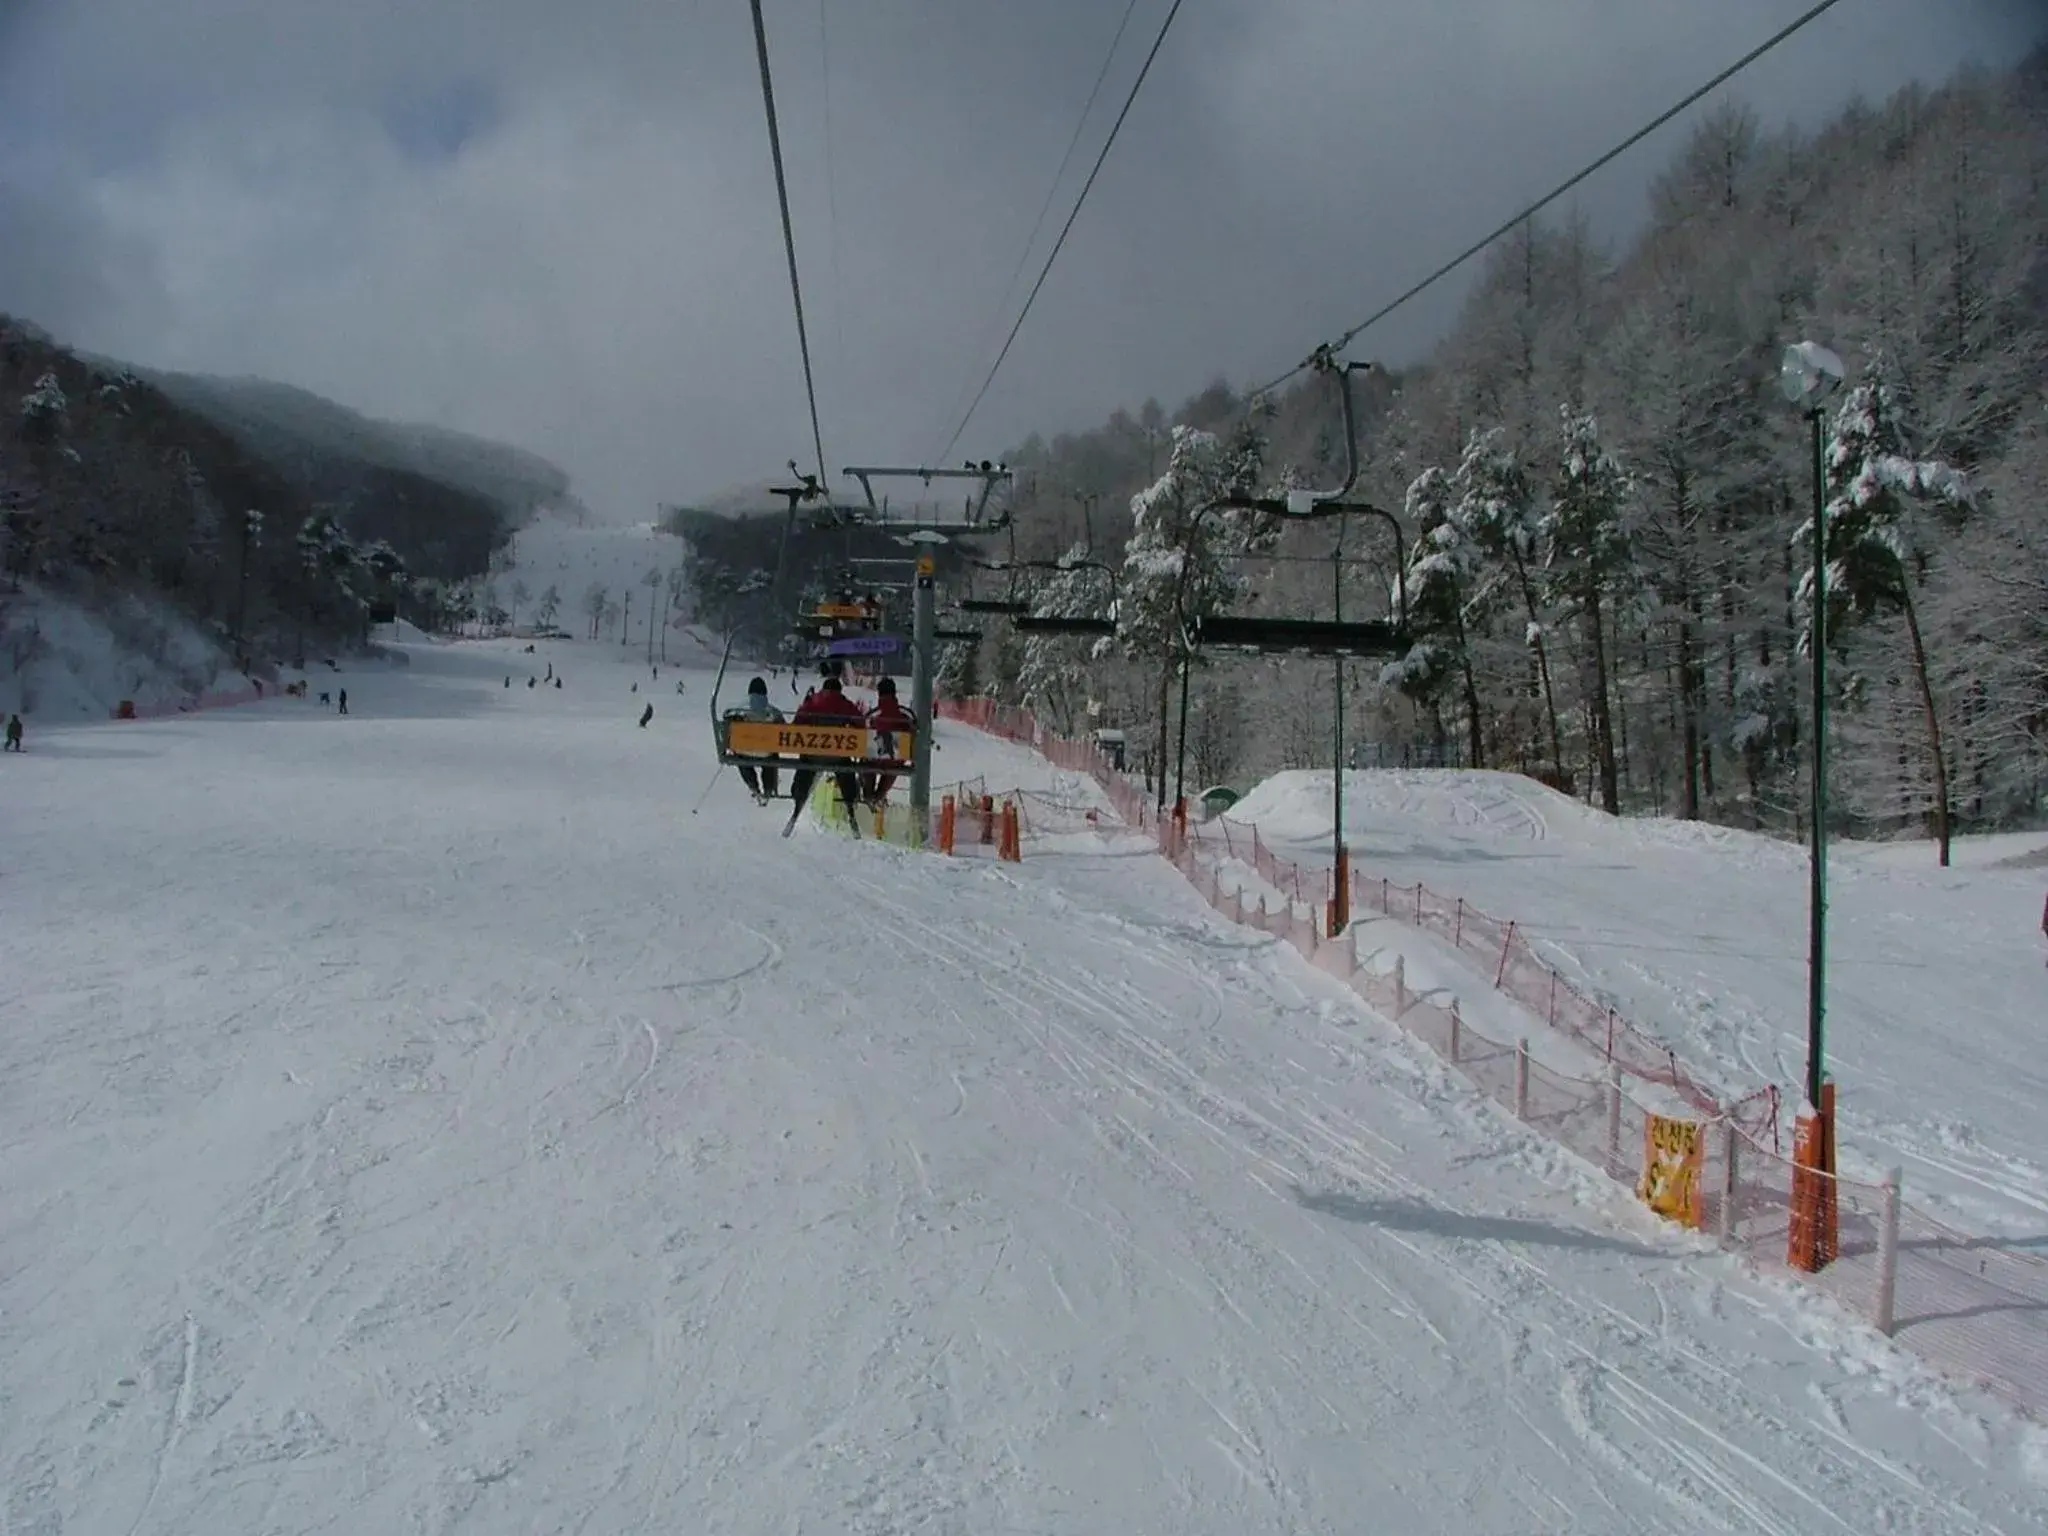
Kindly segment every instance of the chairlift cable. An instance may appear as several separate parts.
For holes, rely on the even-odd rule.
[[[1021,278],[1076,151],[1139,0],[1127,0],[1122,16],[1056,171],[1048,186],[1047,193],[1005,286],[998,308],[1006,309]],[[949,442],[945,450],[936,456],[935,462],[943,462],[953,445]]]
[[[1818,0],[1809,9],[1593,161],[1347,331],[1336,342],[1318,350],[1317,355],[1341,353],[1361,333],[1380,322],[1631,149],[1725,83],[1832,9],[1840,0]],[[1268,394],[1315,364],[1314,355],[1252,392],[1253,397]]]
[[[840,236],[837,202],[829,38],[827,15],[828,0],[819,0],[819,34],[829,233],[828,254],[831,308],[834,327],[834,366],[841,388],[845,387],[844,290],[838,259]]]
[[[1125,121],[1181,9],[1184,0],[1173,0],[1140,70],[1078,196],[995,361],[936,461],[943,462],[948,458],[993,383],[1047,279],[1103,167]]]
[[[789,277],[791,285],[809,411],[820,484],[827,482],[819,419],[813,366],[808,340],[778,120],[775,107],[762,0],[751,0],[751,9]]]

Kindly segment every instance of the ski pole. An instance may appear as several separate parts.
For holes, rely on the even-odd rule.
[[[703,803],[707,800],[709,795],[721,776],[726,765],[722,761],[696,803],[692,807],[690,813],[693,816],[697,815]]]

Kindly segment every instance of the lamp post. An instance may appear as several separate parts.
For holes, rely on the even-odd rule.
[[[1805,1098],[1795,1130],[1795,1175],[1789,1258],[1794,1267],[1816,1271],[1834,1255],[1836,1218],[1832,1086],[1826,1079],[1824,1051],[1825,994],[1827,761],[1826,662],[1828,588],[1824,403],[1842,384],[1845,370],[1838,355],[1809,340],[1787,347],[1781,362],[1780,385],[1785,397],[1809,419],[1812,448],[1812,483],[1810,621],[1811,724],[1809,818],[1810,844],[1808,1041]]]
[[[1325,921],[1327,936],[1334,939],[1349,927],[1349,861],[1343,821],[1345,772],[1344,747],[1344,710],[1345,666],[1341,654],[1333,659],[1334,674],[1333,807],[1333,877],[1332,894]],[[1346,520],[1339,516],[1331,558],[1333,590],[1333,621],[1343,622],[1342,602],[1343,543]]]
[[[935,552],[949,541],[944,533],[920,528],[907,536],[918,550],[913,601],[913,643],[912,712],[915,718],[910,793],[912,835],[918,847],[928,845],[930,837],[931,758],[935,720],[936,615]]]

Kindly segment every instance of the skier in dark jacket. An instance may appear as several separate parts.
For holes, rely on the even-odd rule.
[[[864,717],[857,703],[844,694],[840,678],[834,673],[826,676],[805,699],[794,716],[794,724],[803,725],[862,726]],[[834,772],[835,781],[850,814],[860,801],[859,775],[851,769]],[[817,769],[801,768],[792,774],[792,799],[799,804],[805,803],[817,776]]]
[[[5,729],[5,750],[18,753],[22,751],[23,723],[18,713],[12,713],[8,718]]]
[[[640,728],[645,728],[649,723],[654,713],[653,707],[650,702],[645,708],[638,722]]]

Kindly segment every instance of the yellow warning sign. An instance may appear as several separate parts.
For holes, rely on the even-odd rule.
[[[800,725],[761,721],[733,720],[728,725],[727,750],[734,753],[767,756],[802,756],[867,761],[907,761],[913,749],[913,732],[877,732],[861,726]]]
[[[935,564],[934,557],[928,553],[921,553],[918,557],[916,569],[916,574],[920,576],[932,576],[935,572]]]
[[[1658,1214],[1696,1229],[1703,1225],[1701,1179],[1703,1156],[1702,1126],[1696,1121],[1653,1115],[1647,1116],[1643,1174],[1637,1190],[1640,1198]]]

